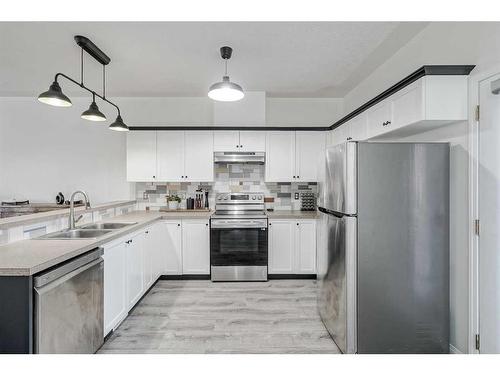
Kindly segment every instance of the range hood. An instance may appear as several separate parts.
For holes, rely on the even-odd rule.
[[[254,164],[263,165],[265,162],[265,152],[214,152],[214,163],[232,163],[230,164],[239,163]]]

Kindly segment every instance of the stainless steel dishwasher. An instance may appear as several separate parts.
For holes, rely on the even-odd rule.
[[[35,302],[34,316],[35,348],[35,353],[95,353],[103,343],[103,272],[104,266],[102,256],[103,250],[99,248],[34,277]]]

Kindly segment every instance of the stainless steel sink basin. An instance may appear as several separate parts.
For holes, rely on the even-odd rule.
[[[106,234],[112,232],[112,230],[107,230],[101,229],[97,230],[87,229],[76,229],[72,230],[66,230],[48,234],[35,239],[90,239],[97,238]]]
[[[138,223],[136,222],[120,223],[116,222],[114,223],[104,223],[88,224],[81,227],[81,229],[86,229],[107,230],[120,229],[124,227],[136,224]]]

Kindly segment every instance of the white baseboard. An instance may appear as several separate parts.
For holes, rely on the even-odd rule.
[[[449,346],[449,353],[452,354],[463,354],[462,352],[451,344]]]

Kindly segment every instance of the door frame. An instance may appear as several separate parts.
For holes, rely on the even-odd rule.
[[[481,83],[500,73],[500,64],[476,73],[469,76],[469,130],[468,134],[469,160],[469,261],[469,309],[468,313],[469,317],[468,332],[468,353],[473,354],[478,354],[481,352],[475,349],[475,335],[479,333],[479,236],[475,234],[475,220],[479,218],[479,135],[480,117],[478,122],[475,115],[476,107],[480,104],[479,91]]]

